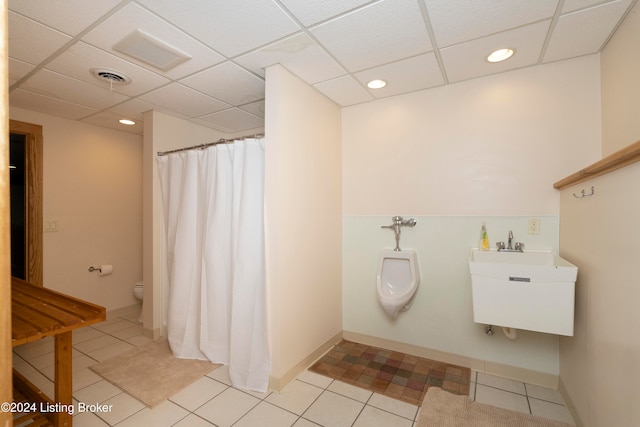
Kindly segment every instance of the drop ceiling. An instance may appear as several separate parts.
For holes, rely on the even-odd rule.
[[[521,68],[600,52],[637,0],[375,0],[100,0],[9,0],[9,81],[11,106],[140,134],[144,112],[155,109],[229,134],[264,127],[265,67],[279,63],[342,107]],[[126,85],[95,77],[90,70],[98,68],[122,74],[132,80]],[[484,59],[492,50],[507,47],[515,49],[514,57],[493,65]],[[382,78],[388,86],[377,90],[367,89],[367,81]],[[120,118],[134,119],[138,124],[128,127],[117,123]]]

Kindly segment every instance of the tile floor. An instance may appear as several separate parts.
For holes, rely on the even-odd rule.
[[[74,332],[73,343],[73,396],[76,401],[87,404],[101,403],[111,405],[111,411],[99,413],[84,412],[74,414],[74,427],[111,426],[123,427],[144,425],[185,427],[190,426],[278,427],[283,426],[307,427],[314,426],[338,427],[342,426],[367,427],[414,426],[418,407],[307,371],[303,372],[280,393],[249,393],[231,387],[226,368],[220,367],[152,410],[89,370],[90,365],[151,341],[142,334],[142,328],[136,321],[138,313],[132,312]],[[574,424],[560,395],[557,391],[472,371],[470,397],[479,402],[563,421]],[[44,339],[14,348],[14,367],[48,395],[53,395],[53,339]]]

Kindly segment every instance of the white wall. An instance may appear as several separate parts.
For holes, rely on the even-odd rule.
[[[326,347],[342,331],[341,306],[341,136],[341,119],[339,107],[279,65],[266,69],[266,169],[265,174],[267,273],[270,343],[272,355],[272,387],[279,388],[311,362],[310,357],[319,356],[318,349]]]
[[[473,323],[467,256],[471,247],[477,245],[482,221],[486,221],[492,247],[499,240],[506,240],[509,229],[529,249],[558,249],[559,196],[552,183],[600,157],[600,126],[599,57],[595,55],[487,77],[343,109],[343,199],[344,213],[343,302],[344,330],[433,349],[487,362],[486,366],[497,363],[554,375],[559,372],[557,335],[521,332],[516,341],[509,341],[500,333],[490,337],[484,335],[483,326]],[[385,316],[376,299],[375,278],[379,252],[384,248],[393,247],[393,232],[379,227],[390,224],[392,215],[414,216],[419,222],[414,228],[402,230],[401,247],[418,249],[423,280],[413,307],[394,322]],[[540,218],[542,234],[527,235],[526,226],[529,217]]]
[[[620,27],[602,52],[601,70],[602,76],[602,153],[604,157],[640,140],[640,124],[638,102],[640,98],[640,4],[636,4],[627,16]]]
[[[638,262],[640,231],[637,221],[640,216],[640,198],[635,196],[640,178],[640,162],[605,175],[574,185],[562,191],[561,243],[563,256],[580,267],[576,289],[576,335],[560,338],[561,378],[562,384],[569,396],[575,419],[587,427],[636,425],[640,419],[640,403],[634,379],[640,378],[640,342],[637,331],[640,326],[640,313],[637,307],[640,300],[640,266]],[[595,186],[595,196],[583,199],[574,199],[573,194]]]
[[[58,220],[58,232],[45,232],[43,236],[43,252],[44,286],[104,306],[108,311],[137,304],[132,291],[133,284],[142,279],[142,142],[140,136],[12,107],[11,119],[43,125],[43,221]],[[88,272],[88,267],[111,263],[115,269],[112,275],[99,277],[96,272]]]
[[[635,332],[640,324],[637,302],[640,298],[638,255],[640,205],[637,190],[640,179],[640,162],[611,173],[577,184],[562,191],[561,208],[561,254],[580,267],[576,287],[576,333],[574,337],[561,337],[560,342],[561,385],[568,395],[574,418],[579,424],[587,427],[635,425],[640,418],[640,401],[630,378],[640,378],[640,343]],[[604,157],[640,140],[640,53],[638,49],[640,37],[640,7],[637,3],[601,54],[602,84],[602,152]],[[571,194],[595,187],[595,196],[577,201]],[[586,162],[575,169],[572,173],[591,164]]]

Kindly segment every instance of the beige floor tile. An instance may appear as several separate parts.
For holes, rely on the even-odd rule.
[[[530,398],[529,401],[532,413],[534,415],[570,424],[575,425],[573,420],[567,408],[563,405],[558,404],[533,398]]]
[[[419,406],[417,406],[395,399],[376,393],[375,392],[367,404],[402,417],[412,420],[415,418]]]
[[[54,351],[37,356],[28,358],[30,364],[36,369],[41,370],[47,367],[54,366],[55,359],[54,358]]]
[[[195,382],[171,397],[170,400],[184,408],[192,412],[228,388],[228,386],[210,378],[205,376]]]
[[[477,377],[477,383],[480,384],[519,394],[526,395],[524,383],[492,375],[478,372]]]
[[[174,427],[215,427],[214,425],[200,417],[194,414],[190,414],[179,422],[174,425]]]
[[[551,402],[559,404],[564,405],[564,401],[559,391],[557,390],[529,384],[525,384],[527,395],[534,398]]]
[[[79,401],[88,405],[102,402],[111,398],[123,392],[118,388],[105,380],[101,380],[96,383],[90,385],[82,389],[73,392],[73,397]]]
[[[73,371],[72,383],[73,391],[77,391],[97,382],[102,380],[102,377],[101,377],[90,369],[89,368],[85,368],[81,370]]]
[[[112,332],[111,331],[111,335],[123,340],[126,340],[135,336],[140,335],[144,333],[144,328],[140,325],[130,324],[132,323],[128,322],[131,326]]]
[[[261,402],[238,421],[233,427],[254,427],[258,426],[263,427],[289,427],[297,420],[298,416],[283,409],[263,401]]]
[[[145,408],[144,404],[129,395],[125,393],[121,393],[101,403],[101,406],[108,406],[108,410],[104,411],[96,412],[98,416],[112,426],[140,411]]]
[[[101,337],[106,335],[105,333],[96,329],[92,327],[85,327],[87,328],[82,328],[74,330],[72,334],[72,340],[74,347],[78,344],[93,339]]]
[[[118,318],[118,319],[111,322],[106,322],[97,324],[93,327],[105,333],[115,335],[114,332],[129,328],[135,326],[140,326],[125,319]]]
[[[294,380],[286,386],[283,389],[280,393],[275,392],[270,394],[266,399],[266,401],[296,414],[301,415],[320,395],[323,391],[323,389],[298,380]]]
[[[99,348],[93,351],[88,352],[87,355],[92,358],[100,362],[107,360],[115,356],[136,348],[136,347],[128,343],[123,341],[117,340],[117,342],[107,346]]]
[[[25,360],[29,360],[32,358],[40,356],[44,354],[54,352],[54,345],[53,340],[38,340],[15,347],[14,351]]]
[[[302,416],[307,419],[323,426],[340,427],[344,427],[351,426],[364,406],[363,403],[337,394],[329,391],[324,391]]]
[[[108,427],[108,424],[94,414],[90,412],[85,412],[74,415],[73,420],[73,425],[79,427]]]
[[[478,383],[476,391],[476,401],[481,403],[521,412],[530,414],[528,402],[526,396],[490,387]]]
[[[316,386],[325,389],[330,385],[333,380],[334,379],[306,370],[302,372],[296,378],[300,380]]]
[[[166,401],[152,408],[146,407],[123,421],[117,424],[118,427],[137,427],[142,426],[167,427],[172,426],[189,415],[189,411],[181,407],[170,401]]]
[[[366,406],[362,411],[353,425],[353,427],[412,427],[413,421],[371,406]]]
[[[114,337],[105,334],[101,334],[103,335],[78,343],[74,343],[73,347],[82,352],[87,354],[101,348],[117,343],[121,341]]]
[[[233,388],[229,388],[220,394],[195,411],[196,414],[220,427],[227,427],[232,425],[252,408],[257,405],[260,401],[254,397]]]
[[[229,370],[228,365],[223,365],[211,371],[207,376],[231,387],[231,381],[229,375]]]
[[[142,335],[137,335],[130,338],[125,339],[125,341],[137,347],[147,344],[153,341],[153,339],[149,337]]]
[[[293,427],[318,427],[318,424],[314,423],[303,418],[299,418],[293,425]]]
[[[326,389],[339,394],[353,399],[361,402],[366,403],[373,394],[374,393],[370,391],[350,384],[345,383],[341,381],[333,381]]]

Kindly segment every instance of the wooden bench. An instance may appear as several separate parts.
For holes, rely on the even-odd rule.
[[[54,336],[54,361],[55,365],[54,402],[14,370],[14,387],[22,398],[29,402],[37,402],[37,404],[52,405],[57,404],[64,408],[72,404],[72,330],[100,322],[106,320],[106,308],[55,291],[31,284],[16,278],[12,278],[11,308],[12,312],[12,343],[13,347],[50,336]],[[55,426],[72,427],[72,415],[65,411],[42,414]]]

